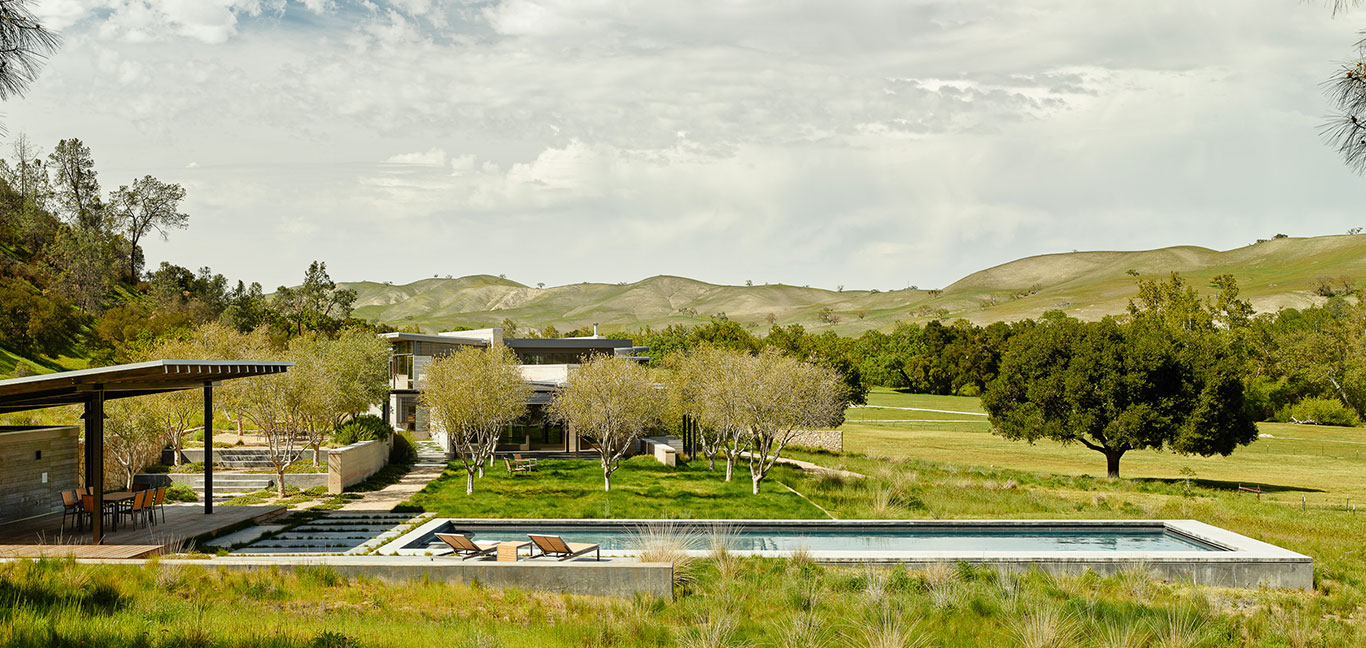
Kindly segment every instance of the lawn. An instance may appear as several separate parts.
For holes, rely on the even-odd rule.
[[[738,469],[734,481],[725,483],[720,464],[715,472],[707,470],[705,462],[695,461],[680,467],[666,467],[650,457],[637,457],[623,461],[620,469],[613,475],[612,490],[604,493],[601,467],[596,460],[542,460],[536,473],[509,474],[500,463],[475,483],[475,493],[465,494],[465,470],[456,462],[439,477],[401,506],[406,510],[422,510],[453,517],[557,518],[825,518],[825,513],[784,487],[782,483],[792,484],[799,490],[814,481],[789,468],[777,467],[768,475],[758,496],[752,495],[748,469]]]
[[[1189,468],[1203,485],[1233,489],[1239,484],[1263,486],[1271,501],[1300,505],[1302,496],[1307,506],[1346,506],[1349,501],[1366,503],[1366,483],[1360,478],[1366,471],[1366,428],[1347,428],[1266,423],[1260,425],[1263,438],[1227,456],[1201,457],[1146,450],[1127,452],[1120,466],[1124,478],[1171,480],[1182,479],[1182,468]],[[918,459],[986,468],[999,467],[1064,475],[1103,475],[1106,466],[1102,455],[1078,445],[1066,446],[1046,440],[1033,445],[993,435],[986,420],[959,422],[970,417],[958,417],[953,421],[928,420],[932,413],[893,409],[861,408],[852,410],[843,428],[846,451],[874,456]],[[869,403],[886,406],[981,411],[978,399],[907,394],[879,389],[870,394]]]

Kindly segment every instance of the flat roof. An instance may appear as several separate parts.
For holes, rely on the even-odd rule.
[[[405,332],[390,332],[379,335],[384,338],[390,340],[401,340],[431,342],[455,345],[478,346],[488,346],[488,340],[483,338],[463,337],[448,335],[422,334]]]
[[[632,341],[628,339],[596,338],[581,337],[579,338],[507,338],[503,340],[504,344],[515,349],[579,349],[583,348],[602,349],[611,349],[632,347]]]
[[[5,413],[82,403],[91,392],[102,391],[106,400],[174,391],[201,387],[207,382],[286,372],[295,363],[284,361],[249,361],[177,360],[167,359],[17,378],[0,381],[0,413]]]

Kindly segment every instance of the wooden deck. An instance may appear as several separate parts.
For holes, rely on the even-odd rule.
[[[117,532],[106,532],[102,545],[90,545],[90,533],[62,528],[62,517],[59,513],[7,524],[0,526],[0,558],[59,556],[71,555],[77,558],[140,558],[163,553],[174,553],[188,549],[185,544],[195,538],[245,522],[272,517],[286,511],[282,506],[216,506],[212,515],[205,515],[201,506],[166,506],[165,521],[150,526],[132,527],[122,523]]]

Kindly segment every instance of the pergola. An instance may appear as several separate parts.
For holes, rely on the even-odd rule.
[[[203,389],[205,458],[204,499],[204,514],[212,514],[213,440],[213,387],[225,380],[286,372],[293,362],[263,361],[156,360],[145,362],[19,378],[0,381],[0,414],[74,404],[84,404],[85,452],[85,484],[91,488],[96,511],[92,518],[92,544],[99,544],[103,537],[102,513],[104,494],[104,402],[108,400],[192,389]]]

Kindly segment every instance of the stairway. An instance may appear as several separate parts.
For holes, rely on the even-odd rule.
[[[274,483],[273,475],[216,473],[214,477],[214,502],[226,500],[245,494],[271,487]],[[177,475],[176,481],[188,485],[198,496],[203,497],[203,474]]]

